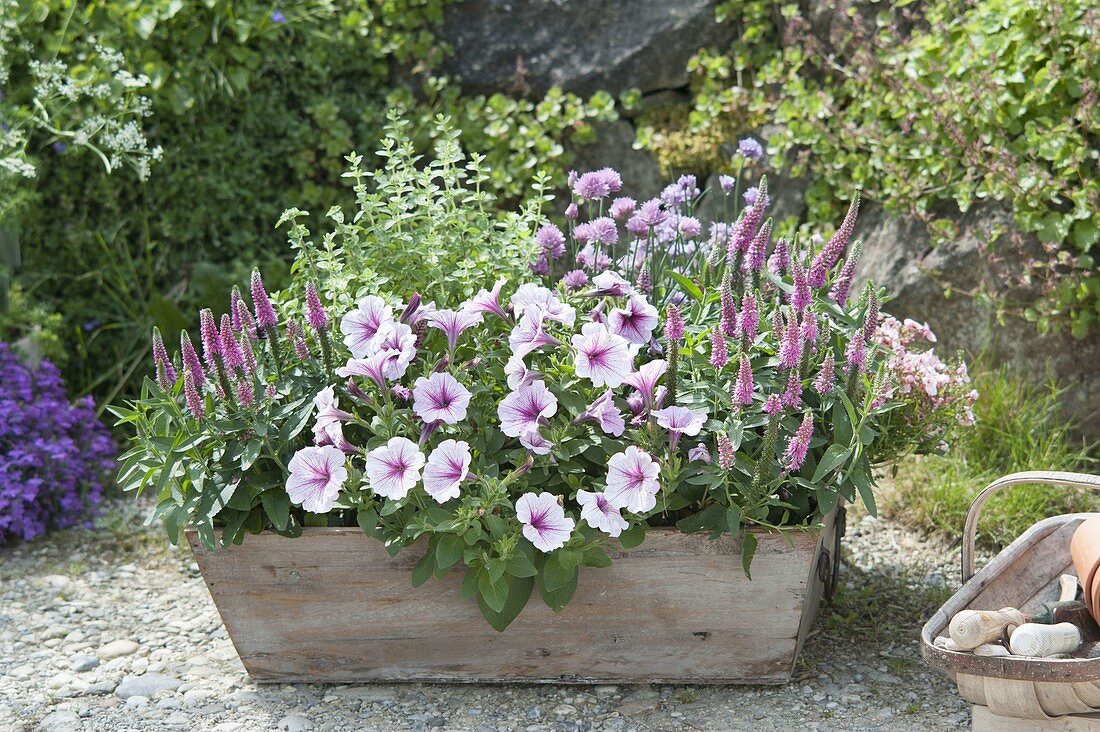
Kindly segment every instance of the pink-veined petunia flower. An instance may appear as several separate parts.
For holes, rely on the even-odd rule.
[[[633,346],[624,338],[611,332],[605,325],[598,323],[585,323],[580,334],[572,336],[571,342],[576,351],[574,359],[575,372],[577,376],[589,379],[596,387],[605,386],[616,387],[623,383],[631,372],[633,355],[637,347]]]
[[[583,490],[578,490],[576,502],[582,507],[581,517],[590,527],[608,534],[612,537],[618,537],[624,530],[628,528],[629,524],[621,515],[621,510],[610,503],[603,492],[594,493]]]
[[[635,446],[631,445],[624,451],[612,456],[608,462],[607,488],[604,494],[611,505],[617,508],[624,508],[633,513],[642,513],[652,510],[656,504],[656,496],[660,487],[658,479],[660,468],[649,454]]]
[[[393,351],[383,361],[383,370],[387,379],[399,379],[404,375],[409,365],[416,355],[416,337],[411,327],[407,324],[396,322],[391,322],[383,327],[379,332],[376,347],[377,351]]]
[[[547,553],[561,548],[569,539],[575,527],[574,520],[566,516],[563,508],[558,501],[558,497],[553,494],[546,492],[536,495],[533,491],[522,495],[515,504],[516,515],[522,526],[522,533],[538,550]]]
[[[542,423],[557,412],[558,399],[547,389],[543,381],[537,380],[531,384],[520,388],[506,396],[498,406],[498,414],[501,424],[501,429],[507,436],[518,437],[530,430],[538,430]]]
[[[521,356],[513,354],[506,363],[504,369],[507,379],[508,387],[513,391],[530,384],[543,376],[538,372],[527,368],[526,364]]]
[[[334,387],[328,385],[314,397],[313,403],[317,410],[315,431],[319,428],[323,428],[331,424],[351,420],[353,415],[338,408],[338,399],[335,395]]]
[[[491,313],[507,321],[509,316],[500,304],[500,295],[503,285],[507,282],[506,278],[502,277],[496,281],[491,291],[482,288],[472,299],[463,304],[461,309],[465,312],[472,313]]]
[[[658,311],[643,296],[635,295],[630,297],[625,307],[613,309],[608,315],[607,323],[613,333],[622,337],[633,343],[643,345],[649,342],[659,322]]]
[[[377,352],[367,358],[349,359],[345,366],[336,369],[336,374],[345,378],[356,376],[366,376],[376,383],[380,389],[386,390],[387,386],[387,368],[390,362],[400,358],[401,352],[394,350],[387,350]]]
[[[451,499],[460,497],[460,484],[467,478],[472,458],[468,443],[447,438],[432,451],[423,470],[424,490],[441,505]]]
[[[602,395],[592,402],[576,420],[578,422],[589,420],[597,422],[605,433],[618,437],[622,435],[625,429],[625,423],[621,414],[615,405],[612,391],[608,388]]]
[[[478,324],[482,321],[482,313],[462,310],[456,312],[448,309],[440,309],[430,313],[426,316],[429,326],[442,330],[446,337],[449,349],[453,350],[457,346],[458,339],[462,332],[471,327]]]
[[[707,464],[711,463],[711,457],[709,449],[704,443],[700,442],[688,451],[688,460],[694,462],[701,462]]]
[[[341,319],[340,329],[344,336],[344,341],[354,358],[364,358],[376,350],[376,341],[380,330],[393,322],[391,310],[382,298],[371,295],[359,301],[356,309],[349,312]]]
[[[531,311],[542,311],[542,318],[562,323],[571,327],[575,324],[576,311],[573,307],[561,302],[553,292],[547,288],[531,283],[525,283],[519,287],[510,300],[514,316],[518,318]]]
[[[553,443],[544,437],[538,429],[529,429],[520,434],[519,439],[521,445],[536,455],[544,455],[549,453],[553,446]]]
[[[420,377],[416,380],[412,391],[414,403],[413,410],[426,423],[443,422],[449,424],[455,424],[465,418],[472,394],[453,376],[445,372],[434,372],[428,378]]]
[[[660,410],[656,410],[651,413],[657,418],[657,424],[669,431],[670,441],[670,447],[675,448],[680,435],[697,436],[707,418],[706,412],[699,413],[682,406],[671,406]]]
[[[667,364],[665,360],[658,359],[645,364],[636,371],[627,375],[624,382],[636,389],[642,400],[644,407],[648,409],[654,405],[657,383],[667,370]]]
[[[377,495],[396,500],[403,499],[411,488],[415,486],[420,478],[420,471],[425,463],[425,458],[415,443],[403,437],[393,437],[383,446],[373,449],[366,456],[366,470],[370,489]]]
[[[596,276],[592,280],[592,284],[595,289],[588,294],[592,296],[605,296],[620,297],[628,295],[632,293],[633,289],[629,282],[614,271],[608,270]]]
[[[513,355],[522,359],[532,352],[544,346],[559,347],[563,345],[561,341],[545,332],[544,322],[544,312],[538,309],[532,309],[525,312],[509,335],[509,343]]]
[[[305,447],[295,453],[288,465],[290,473],[286,483],[286,490],[292,502],[300,505],[307,511],[314,513],[326,513],[332,509],[342,485],[348,476],[343,452],[334,446],[333,445]]]

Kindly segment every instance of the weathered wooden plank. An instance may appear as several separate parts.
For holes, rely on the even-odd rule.
[[[251,537],[241,546],[208,553],[188,534],[204,578],[246,669],[256,681],[372,681],[423,680],[480,681],[643,681],[781,683],[789,679],[798,649],[821,595],[815,566],[820,537],[810,531],[785,538],[761,532],[751,582],[743,575],[738,544],[728,537],[714,542],[668,530],[651,530],[641,548],[613,551],[614,565],[606,569],[583,569],[577,595],[561,614],[554,613],[536,595],[504,634],[487,626],[475,603],[460,599],[461,570],[414,590],[409,572],[424,550],[411,547],[394,559],[357,529],[308,529],[297,540],[266,533]]]

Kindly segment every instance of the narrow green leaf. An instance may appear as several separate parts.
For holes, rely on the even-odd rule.
[[[727,528],[731,536],[736,538],[741,531],[741,507],[735,504],[731,504],[726,511]]]
[[[754,533],[748,532],[744,532],[742,543],[742,562],[743,570],[747,578],[751,581],[750,567],[757,548],[758,541]]]
[[[817,484],[828,474],[843,464],[851,456],[851,447],[837,443],[830,446],[820,460],[813,476],[810,481]]]

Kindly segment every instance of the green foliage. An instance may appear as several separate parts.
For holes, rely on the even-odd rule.
[[[918,527],[943,534],[953,540],[959,537],[969,504],[982,488],[1004,474],[1025,470],[1045,470],[1088,471],[1094,462],[1092,449],[1075,436],[1075,425],[1061,414],[1060,399],[1063,389],[1052,382],[1037,387],[1023,375],[1004,368],[980,373],[975,379],[980,395],[975,407],[976,426],[958,430],[951,440],[952,450],[945,455],[910,459],[899,467],[894,490],[884,495],[884,514]],[[982,515],[979,537],[985,546],[999,546],[1010,542],[1038,520],[1055,514],[1098,510],[1097,496],[1063,487],[1040,486],[1019,486],[1010,488],[991,498]]]
[[[320,213],[335,204],[347,207],[355,202],[342,160],[349,151],[371,145],[382,135],[387,110],[397,107],[408,116],[416,149],[424,153],[434,145],[436,114],[449,113],[460,128],[462,145],[484,151],[495,172],[482,186],[513,202],[526,198],[540,168],[560,174],[569,159],[563,141],[591,139],[591,122],[614,116],[613,106],[605,94],[588,101],[553,90],[541,101],[460,96],[457,83],[430,75],[445,50],[432,36],[446,0],[312,0],[283,7],[284,23],[270,4],[247,0],[183,3],[176,0],[95,0],[78,4],[63,0],[29,0],[20,6],[34,22],[2,23],[19,55],[12,67],[21,72],[35,58],[82,58],[84,38],[91,36],[124,54],[129,72],[148,75],[152,115],[144,127],[150,146],[163,147],[163,156],[147,182],[123,170],[107,179],[100,164],[87,156],[51,152],[46,134],[31,134],[25,143],[39,170],[21,214],[25,262],[19,278],[65,318],[65,329],[76,334],[91,319],[103,324],[88,334],[82,359],[71,362],[68,380],[78,392],[92,391],[105,401],[121,390],[136,391],[135,366],[143,359],[149,326],[158,325],[168,336],[190,321],[189,316],[210,292],[224,293],[257,263],[278,286],[277,268],[288,254],[272,225],[289,203]],[[12,100],[26,99],[30,77],[17,72],[5,91]],[[129,282],[123,294],[111,291],[122,280]],[[365,171],[377,166],[374,159],[363,162]]]
[[[936,219],[944,201],[964,211],[983,200],[1002,201],[1013,210],[1019,231],[1036,235],[1047,251],[1020,276],[1018,284],[1038,289],[1042,297],[1024,313],[1044,331],[1069,323],[1074,334],[1082,337],[1100,313],[1100,277],[1094,272],[1095,249],[1100,242],[1100,188],[1095,150],[1099,130],[1096,79],[1100,77],[1100,17],[1086,0],[983,0],[977,3],[942,0],[917,5],[899,1],[867,10],[818,8],[810,18],[797,6],[761,0],[723,4],[718,19],[736,24],[740,38],[727,53],[702,52],[692,62],[696,95],[688,129],[698,132],[769,125],[769,148],[796,173],[810,176],[810,220],[827,219],[837,191],[859,188],[889,208],[924,216],[938,241],[949,241],[951,231]],[[829,23],[829,43],[821,41],[821,24]]]

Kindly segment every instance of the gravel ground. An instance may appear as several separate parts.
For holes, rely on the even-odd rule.
[[[833,604],[824,608],[806,645],[794,682],[783,687],[578,686],[390,685],[356,686],[254,685],[245,674],[187,549],[169,547],[159,531],[142,527],[133,506],[112,508],[93,531],[68,531],[37,542],[0,551],[0,729],[72,732],[79,730],[210,730],[221,732],[264,730],[469,730],[477,732],[559,730],[958,730],[968,726],[969,710],[950,683],[921,664],[917,639],[920,624],[956,586],[958,549],[920,537],[888,521],[849,516],[841,590]]]

